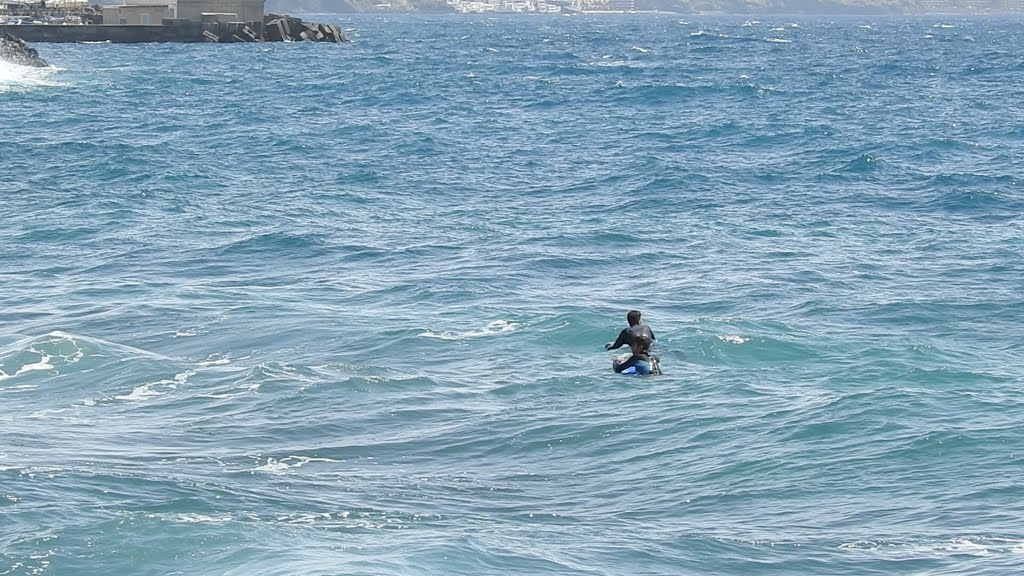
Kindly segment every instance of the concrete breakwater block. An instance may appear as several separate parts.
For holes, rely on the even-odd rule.
[[[206,41],[222,43],[237,43],[242,42],[247,43],[264,41],[264,38],[257,31],[260,27],[259,23],[252,23],[252,28],[249,24],[242,22],[209,22],[203,24],[203,36]]]
[[[258,34],[247,25],[243,25],[240,31],[235,34],[235,36],[239,41],[246,42],[257,42],[261,40]]]
[[[340,43],[349,41],[337,26],[326,24],[305,22],[298,18],[273,14],[267,14],[264,20],[264,38],[269,41],[308,41]]]

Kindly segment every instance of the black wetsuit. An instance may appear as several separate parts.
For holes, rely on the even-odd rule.
[[[638,324],[623,329],[614,343],[607,347],[608,350],[617,349],[624,345],[631,345],[636,338],[642,335],[646,335],[652,342],[656,339],[650,328],[645,324]]]

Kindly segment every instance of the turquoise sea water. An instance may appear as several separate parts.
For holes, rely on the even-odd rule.
[[[38,71],[0,64],[0,574],[471,575],[1016,574],[1024,564],[1024,362],[1024,173],[1023,22],[1000,20],[771,17],[758,22],[694,17],[319,17],[340,22],[354,41],[351,45],[36,45],[56,69]],[[666,374],[652,379],[616,376],[602,344],[615,338],[629,308],[640,308],[654,330]]]

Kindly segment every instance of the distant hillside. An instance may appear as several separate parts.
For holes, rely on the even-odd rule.
[[[266,6],[267,12],[284,13],[306,12],[311,13],[371,13],[448,12],[455,12],[444,0],[268,0]]]
[[[644,11],[661,11],[685,14],[903,14],[949,13],[972,14],[999,13],[1024,13],[1024,0],[634,0],[636,9]],[[289,13],[301,12],[314,13],[364,13],[455,12],[445,0],[267,0],[267,11]],[[550,3],[568,5],[569,1],[545,0]]]
[[[898,14],[920,12],[921,8],[916,0],[635,0],[637,10],[660,10],[684,13],[761,14],[780,13],[793,14],[849,14],[853,13]]]

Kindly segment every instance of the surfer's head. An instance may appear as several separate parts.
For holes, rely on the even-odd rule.
[[[634,326],[640,324],[641,318],[641,312],[637,310],[630,310],[627,314],[627,321],[630,326]]]

